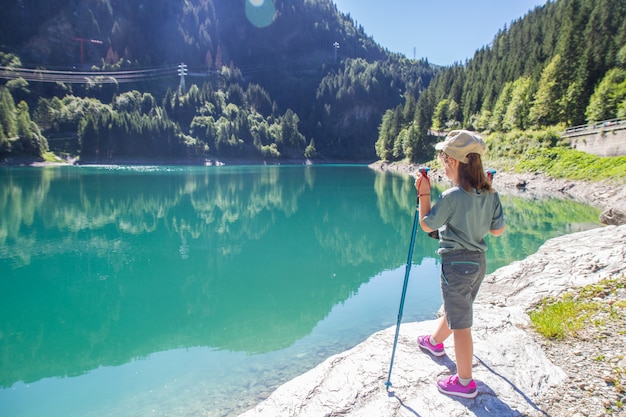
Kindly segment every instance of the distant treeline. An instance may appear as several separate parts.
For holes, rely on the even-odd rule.
[[[546,3],[499,31],[490,45],[481,47],[470,60],[440,69],[424,59],[414,60],[381,49],[350,16],[342,15],[330,0],[275,0],[275,19],[263,28],[245,14],[245,3],[223,0],[92,2],[88,0],[18,3],[0,0],[8,21],[0,36],[0,67],[21,67],[23,62],[36,62],[53,67],[70,64],[90,67],[94,71],[157,68],[182,62],[205,77],[187,79],[188,88],[179,88],[176,74],[160,79],[123,84],[93,84],[37,83],[15,78],[3,83],[0,110],[0,155],[41,154],[49,147],[54,151],[67,151],[45,137],[61,136],[78,138],[75,152],[84,157],[115,158],[124,156],[179,157],[321,158],[351,160],[373,159],[423,161],[432,159],[435,133],[461,127],[485,133],[554,128],[626,116],[626,4],[621,0],[557,0]],[[77,39],[94,39],[101,43],[83,42],[80,50]]]
[[[383,112],[401,103],[406,92],[419,96],[438,70],[424,60],[410,60],[382,49],[350,17],[339,13],[335,5],[327,0],[275,1],[276,11],[273,22],[266,27],[256,27],[245,13],[245,3],[220,0],[173,2],[168,0],[113,2],[95,2],[80,0],[75,2],[35,0],[19,7],[8,0],[0,0],[9,22],[0,35],[0,66],[21,67],[23,62],[43,62],[42,68],[73,65],[99,72],[163,67],[184,61],[192,73],[205,73],[204,81],[189,77],[185,91],[179,91],[177,74],[156,80],[115,85],[47,83],[38,84],[21,79],[11,80],[5,84],[15,103],[25,102],[29,106],[31,119],[38,125],[43,136],[79,137],[79,156],[110,158],[149,151],[148,155],[193,156],[232,156],[272,158],[375,158],[374,146]],[[147,102],[155,100],[142,111],[120,106],[120,101],[137,99],[138,94]],[[19,152],[14,134],[3,139],[3,155]],[[50,146],[55,152],[59,142],[50,140]]]
[[[153,95],[134,90],[114,96],[111,104],[104,104],[95,99],[67,95],[63,98],[41,99],[34,116],[37,123],[49,132],[77,132],[80,156],[88,158],[113,159],[123,157],[172,157],[181,158],[213,155],[226,156],[244,156],[277,158],[286,153],[295,152],[302,155],[307,144],[304,137],[298,130],[298,118],[290,109],[283,115],[278,115],[267,94],[261,87],[251,84],[244,92],[239,84],[231,84],[226,91],[214,91],[210,84],[204,84],[202,89],[193,84],[186,93],[168,91],[162,103],[158,104]]]

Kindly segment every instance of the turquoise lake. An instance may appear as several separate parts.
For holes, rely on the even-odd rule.
[[[157,416],[236,416],[269,395],[277,386],[312,368],[331,355],[347,350],[378,331],[396,324],[415,209],[415,191],[411,177],[374,171],[363,165],[259,166],[106,166],[0,167],[0,416],[23,417]],[[488,272],[534,253],[548,238],[599,226],[597,209],[574,202],[502,193],[508,231],[500,238],[489,238]],[[432,320],[440,306],[437,242],[418,231],[402,321]],[[449,184],[438,184],[433,193],[435,199]]]

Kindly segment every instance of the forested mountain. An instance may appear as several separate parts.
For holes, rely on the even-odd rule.
[[[626,116],[626,3],[622,0],[555,0],[538,7],[496,33],[491,45],[479,45],[473,58],[446,68],[435,68],[425,60],[415,61],[382,49],[350,17],[339,12],[331,0],[0,0],[3,24],[0,41],[0,155],[39,155],[50,146],[56,153],[80,154],[81,159],[152,158],[317,158],[355,160],[373,159],[425,161],[433,157],[433,132],[462,127],[489,133],[568,126]]]
[[[384,159],[419,159],[430,129],[437,131],[461,127],[484,132],[508,132],[516,130],[539,129],[554,126],[564,127],[626,116],[626,3],[622,0],[556,0],[535,9],[496,34],[492,43],[478,49],[472,58],[464,63],[445,68],[438,74],[417,102],[408,96],[405,104],[387,112],[383,118],[379,139],[376,145],[378,155]],[[423,144],[416,152],[414,144]]]
[[[29,153],[34,148],[46,148],[46,139],[73,133],[78,136],[80,157],[116,158],[126,156],[239,156],[273,158],[316,156],[331,158],[373,158],[378,127],[384,111],[401,103],[406,92],[416,96],[428,85],[437,70],[425,61],[414,61],[385,51],[328,0],[267,0],[263,2],[220,0],[37,0],[25,1],[1,0],[3,27],[0,33],[0,62],[6,76],[0,97],[0,113],[4,113],[0,139],[0,153]],[[30,74],[15,69],[43,69],[47,81],[53,81],[57,71],[62,82],[40,82]],[[72,74],[89,78],[89,83],[76,84]],[[186,73],[183,86],[179,72]]]

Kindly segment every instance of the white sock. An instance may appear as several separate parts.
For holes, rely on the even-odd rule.
[[[432,334],[429,339],[429,341],[432,345],[436,345],[439,343],[435,342],[435,341],[432,336]]]
[[[459,382],[464,386],[468,386],[471,383],[472,379],[473,378],[464,378],[458,377]]]

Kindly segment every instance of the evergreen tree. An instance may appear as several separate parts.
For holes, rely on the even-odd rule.
[[[3,148],[8,148],[8,139],[17,136],[17,130],[15,116],[15,112],[16,112],[14,100],[8,89],[0,85],[0,140],[4,143]]]
[[[383,116],[381,124],[379,128],[379,135],[375,145],[376,154],[381,160],[390,161],[396,159],[393,155],[396,148],[395,141],[400,131],[400,118],[399,116],[400,112],[398,108],[395,109],[387,110]]]
[[[305,158],[310,159],[314,158],[317,156],[317,152],[315,147],[315,143],[314,139],[311,139],[311,140],[305,149],[304,154]]]
[[[441,131],[445,130],[448,122],[448,117],[450,105],[450,99],[442,99],[437,105],[434,111],[431,128],[437,131]]]
[[[562,87],[559,82],[561,61],[561,56],[557,54],[543,70],[530,112],[529,117],[531,125],[536,127],[554,125],[560,120],[562,97]]]
[[[531,87],[531,81],[530,77],[521,77],[513,82],[511,89],[511,96],[502,122],[502,126],[505,131],[516,129],[522,130],[527,129],[531,97],[532,96]]]
[[[492,112],[491,117],[489,124],[490,130],[495,131],[502,131],[504,126],[504,121],[507,109],[511,100],[512,93],[513,89],[513,83],[508,81],[504,86],[496,102]]]
[[[618,68],[612,68],[606,75],[597,87],[592,96],[586,111],[586,116],[589,121],[594,122],[610,119],[617,117],[618,109],[626,98],[626,69]]]
[[[303,149],[305,145],[305,138],[298,130],[299,117],[290,109],[287,110],[281,120],[282,142],[287,146],[292,147],[298,149]]]

